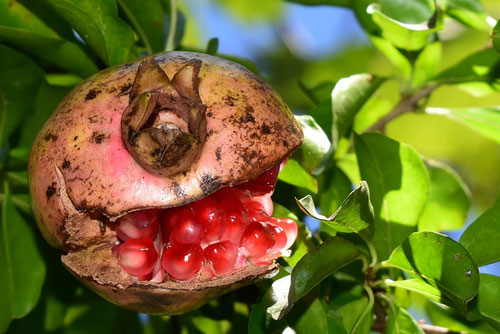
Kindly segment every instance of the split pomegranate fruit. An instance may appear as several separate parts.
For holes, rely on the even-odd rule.
[[[278,266],[273,261],[291,247],[297,235],[297,225],[291,220],[272,217],[273,206],[271,198],[281,163],[303,142],[302,130],[285,104],[272,88],[242,66],[214,56],[185,52],[169,52],[102,71],[81,83],[64,99],[44,126],[34,143],[29,162],[29,180],[35,215],[41,231],[49,243],[63,250],[62,262],[75,276],[100,295],[125,308],[153,314],[177,314],[198,307],[213,297],[274,274]]]

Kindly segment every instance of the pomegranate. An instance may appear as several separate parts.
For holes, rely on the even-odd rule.
[[[177,314],[198,307],[213,297],[275,273],[277,266],[273,261],[294,242],[298,229],[293,221],[272,218],[272,195],[281,164],[303,142],[302,131],[289,109],[269,86],[248,70],[232,62],[209,55],[185,52],[170,52],[104,70],[79,84],[61,103],[42,129],[34,143],[29,162],[29,181],[35,215],[40,229],[49,243],[63,250],[62,262],[77,277],[102,296],[125,308],[153,314]]]

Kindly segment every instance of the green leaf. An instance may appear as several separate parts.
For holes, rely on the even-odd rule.
[[[359,184],[361,181],[361,177],[358,164],[357,158],[354,153],[349,153],[344,155],[336,160],[337,167],[345,173],[348,177],[352,184]]]
[[[375,216],[375,233],[373,242],[381,259],[386,259],[392,250],[404,240],[411,232],[415,231],[418,219],[427,200],[429,185],[428,176],[424,165],[418,153],[411,147],[388,138],[380,134],[368,133],[360,136],[355,135],[355,149],[362,178],[370,185],[370,198],[374,208]]]
[[[500,248],[495,246],[500,237],[500,202],[486,211],[473,222],[464,232],[461,237],[459,242],[469,251],[477,265],[481,266],[500,261]]]
[[[327,333],[343,334],[347,334],[347,332],[345,328],[341,317],[332,310],[331,310],[327,312],[327,318],[328,329]]]
[[[500,277],[492,275],[486,274],[480,274],[480,284],[479,289],[478,300],[480,312],[484,319],[493,327],[500,332],[500,309],[499,305],[500,297]]]
[[[441,81],[449,84],[456,83],[460,83],[474,81],[484,81],[488,83],[492,83],[500,77],[498,72],[497,65],[500,64],[500,54],[492,48],[486,48],[486,49],[478,51],[474,53],[437,75],[434,79],[436,81]]]
[[[396,106],[400,97],[401,87],[400,81],[394,79],[386,80],[373,95],[363,106],[356,116],[353,125],[353,131],[357,133],[361,133],[365,132],[378,121],[392,111]]]
[[[432,160],[427,162],[427,168],[430,178],[430,187],[429,196],[418,222],[418,229],[421,231],[445,231],[454,230],[462,228],[466,220],[466,217],[471,205],[471,197],[470,192],[465,184],[457,173],[453,169],[446,165],[437,161]]]
[[[327,333],[327,327],[328,329],[326,312],[321,302],[317,297],[311,301],[302,300],[298,302],[294,309],[289,313],[285,319],[288,324],[293,328],[295,333],[299,334],[322,333]]]
[[[249,316],[248,323],[248,333],[251,334],[281,333],[285,332],[291,329],[284,320],[274,321],[268,313],[267,313],[262,301],[259,301],[253,305],[252,309]]]
[[[344,325],[348,333],[353,334],[364,334],[370,332],[371,325],[373,321],[373,314],[374,298],[370,288],[364,287],[366,292],[368,292],[368,296],[363,296],[348,303],[342,306],[339,310],[340,313],[344,322]]]
[[[275,20],[281,16],[280,14],[284,6],[281,1],[257,0],[250,1],[244,0],[217,0],[217,2],[238,19],[245,21],[251,21],[266,20],[270,21]]]
[[[399,280],[395,281],[388,279],[384,282],[389,286],[401,288],[410,291],[415,292],[424,296],[431,300],[441,303],[446,303],[446,298],[440,290],[434,287],[427,283],[423,280],[419,278],[413,278],[415,279]]]
[[[379,0],[374,2],[380,3],[380,10],[386,15],[398,21],[410,24],[419,24],[429,19],[434,14],[435,8],[433,0]]]
[[[483,6],[479,0],[442,0],[438,2],[443,8],[447,15],[451,17],[465,25],[478,30],[489,31],[491,27],[489,25],[487,21],[488,16],[485,12]]]
[[[299,4],[312,6],[319,5],[329,5],[333,6],[350,7],[350,0],[286,0],[289,2],[299,3]]]
[[[35,101],[36,106],[34,112],[26,119],[25,123],[21,129],[21,137],[19,146],[23,146],[28,148],[31,147],[33,141],[40,130],[49,117],[56,108],[63,98],[65,96],[69,93],[70,88],[66,87],[61,87],[51,86],[44,82],[43,81],[36,94]]]
[[[312,116],[318,124],[331,140],[332,119],[331,100],[330,96],[327,100],[319,101],[316,106],[309,110],[308,114]],[[329,94],[331,95],[331,90]]]
[[[331,93],[336,83],[336,82],[328,80],[327,81],[323,81],[318,84],[311,87],[306,86],[306,84],[299,79],[298,84],[299,88],[303,91],[306,96],[316,105],[322,102],[328,101],[329,102],[331,101]],[[328,108],[328,112],[331,117],[331,114]],[[326,105],[330,106],[330,102]],[[325,131],[328,133],[331,131]]]
[[[454,109],[436,108],[426,108],[425,111],[427,114],[442,115],[448,118],[459,122],[475,130],[486,137],[500,144],[500,107],[491,107],[489,108],[485,107],[477,108],[458,108]]]
[[[407,58],[403,55],[399,49],[395,47],[392,43],[385,39],[374,35],[368,35],[369,39],[378,50],[398,69],[404,79],[409,79],[411,75],[412,71],[412,66]]]
[[[374,220],[373,209],[370,200],[370,192],[367,183],[362,180],[360,186],[351,192],[336,211],[329,217],[319,214],[316,210],[312,197],[308,195],[296,202],[302,210],[308,215],[323,222],[340,232],[351,233],[357,233],[373,225]]]
[[[316,194],[318,190],[318,185],[316,179],[312,176],[295,160],[289,159],[284,168],[279,174],[278,179],[289,184],[306,189]]]
[[[434,325],[446,328],[455,333],[487,334],[494,333],[494,329],[483,321],[467,321],[457,312],[454,309],[447,306],[428,301],[425,303],[425,309],[428,316]]]
[[[323,280],[344,266],[359,258],[359,253],[356,247],[350,242],[340,237],[332,237],[324,242],[318,247],[304,256],[294,268],[291,275],[291,287],[288,302],[293,305],[296,301],[304,296],[308,293],[318,284]]]
[[[121,64],[138,57],[138,53],[134,46],[134,31],[118,17],[118,10],[115,0],[82,0],[77,3],[69,0],[45,0],[66,20],[93,51],[109,66],[114,65]]]
[[[37,303],[40,296],[41,290],[45,275],[45,265],[37,247],[32,230],[20,215],[16,211],[12,203],[7,182],[4,186],[5,191],[3,200],[0,233],[0,275],[0,316],[0,331],[3,332],[7,329],[11,318],[20,318],[27,314]]]
[[[332,92],[332,111],[333,115],[332,134],[332,150],[335,151],[337,149],[340,139],[345,136],[352,124],[355,116],[362,106],[372,95],[379,86],[383,83],[384,79],[376,77],[370,74],[356,74],[338,81]]]
[[[64,321],[63,333],[73,334],[86,333],[125,333],[123,332],[137,333],[141,332],[141,325],[139,321],[138,313],[129,311],[119,308],[96,295],[90,295],[92,292],[88,290],[81,294],[80,298],[76,299],[70,306],[67,311]]]
[[[440,41],[436,41],[426,45],[415,61],[414,65],[413,80],[412,84],[415,86],[418,86],[426,82],[431,78],[435,76],[440,65],[441,59],[442,45]]]
[[[0,40],[4,43],[15,47],[22,50],[27,53],[40,58],[63,69],[85,77],[93,74],[98,71],[98,67],[94,63],[90,57],[82,50],[81,45],[66,40],[48,26],[19,2],[15,1],[0,0]],[[53,19],[57,22],[57,17]]]
[[[500,21],[497,21],[497,22],[492,32],[492,36],[493,46],[497,51],[498,52],[500,52]]]
[[[425,47],[429,40],[434,33],[442,29],[442,17],[439,13],[439,11],[435,12],[431,15],[425,17],[425,19],[420,15],[415,15],[419,10],[406,13],[405,11],[396,11],[403,8],[395,3],[389,6],[376,4],[370,5],[367,10],[372,16],[374,22],[381,28],[383,37],[399,48],[411,51],[419,50]],[[384,1],[383,4],[389,4],[389,1]]]
[[[358,258],[359,253],[356,247],[348,241],[339,237],[334,237],[327,240],[314,250],[306,254],[297,264],[294,268],[291,275],[282,278],[274,282],[271,287],[266,293],[266,298],[269,306],[266,311],[275,319],[280,319],[290,310],[297,301],[309,292],[324,279],[335,272],[342,267]]]
[[[27,170],[23,170],[19,171],[8,171],[5,176],[10,185],[14,187],[24,187],[26,190],[28,186],[28,177]]]
[[[4,45],[0,45],[0,144],[1,147],[13,132],[15,132],[22,121],[29,112],[34,109],[33,99],[28,97],[35,96],[38,88],[43,79],[43,73],[41,69],[28,58],[24,55]]]
[[[31,202],[31,198],[29,194],[25,193],[26,194],[14,194],[10,196],[13,205],[24,213],[28,215],[33,215]],[[4,194],[0,194],[0,201],[2,201],[6,198]]]
[[[389,312],[387,323],[386,334],[424,334],[423,330],[405,309],[401,308],[393,303],[390,303]]]
[[[321,128],[311,116],[307,115],[296,116],[295,117],[303,129],[304,137],[304,141],[301,147],[293,154],[292,158],[300,163],[309,173],[314,174],[317,168],[320,164],[323,157],[328,151],[330,146],[330,142],[327,136]]]
[[[47,38],[25,30],[0,26],[0,37],[4,43],[14,46],[29,54],[31,54],[70,72],[86,77],[98,72],[98,68],[90,58],[83,52],[79,46],[70,42],[64,40]]]
[[[334,212],[342,203],[352,190],[352,184],[348,177],[344,173],[343,171],[336,167],[325,170],[327,171],[318,177],[319,187],[317,203],[323,212]]]
[[[131,0],[116,0],[120,8],[121,8],[147,50],[149,54],[157,53],[163,51],[165,40],[164,31],[164,12],[161,0],[143,0],[139,1]]]
[[[217,55],[217,53],[219,45],[219,39],[217,38],[212,38],[208,41],[206,49],[206,53],[212,55]]]
[[[382,263],[386,267],[393,267],[406,271],[423,279],[429,284],[443,292],[464,314],[468,313],[468,302],[472,300],[476,295],[479,287],[479,271],[468,251],[461,245],[450,238],[444,235],[432,232],[415,232],[399,246],[395,249],[388,260]]]
[[[47,74],[46,72],[45,77],[46,80],[49,85],[67,87],[73,87],[75,86],[82,81],[82,78],[76,75],[68,73],[55,73]]]

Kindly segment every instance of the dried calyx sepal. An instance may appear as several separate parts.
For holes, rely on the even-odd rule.
[[[130,104],[124,112],[121,121],[121,130],[123,139],[130,153],[142,167],[149,171],[165,176],[174,175],[187,170],[199,156],[207,134],[205,112],[207,107],[202,103],[198,90],[198,78],[202,63],[198,60],[192,60],[178,71],[170,81],[167,75],[153,58],[149,57],[141,62],[133,85],[130,94]]]

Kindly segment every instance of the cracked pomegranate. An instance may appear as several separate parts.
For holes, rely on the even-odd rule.
[[[169,278],[180,281],[199,278],[203,268],[212,276],[226,275],[242,269],[246,260],[259,265],[267,265],[292,245],[297,235],[297,227],[294,221],[288,220],[284,225],[280,219],[268,216],[272,209],[272,203],[269,192],[264,198],[265,204],[258,200],[251,199],[253,194],[263,195],[261,189],[273,190],[279,168],[273,168],[257,179],[239,186],[238,189],[224,188],[213,194],[193,203],[170,209],[157,209],[132,212],[118,219],[116,228],[117,236],[120,242],[117,246],[116,256],[122,269],[141,280],[152,280],[150,276],[157,261],[163,267]],[[156,249],[152,242],[154,238],[162,238],[163,242],[158,243]],[[157,227],[161,215],[161,232]],[[163,252],[162,258],[157,257]]]
[[[176,314],[198,307],[211,298],[276,273],[274,260],[290,248],[297,235],[297,225],[291,220],[274,218],[271,198],[281,163],[302,143],[302,130],[283,101],[267,84],[240,65],[212,56],[186,52],[170,52],[102,71],[78,85],[61,103],[40,132],[32,148],[29,165],[30,190],[37,222],[45,238],[54,246],[64,250],[62,260],[65,266],[88,286],[109,300],[128,309],[155,314]]]

